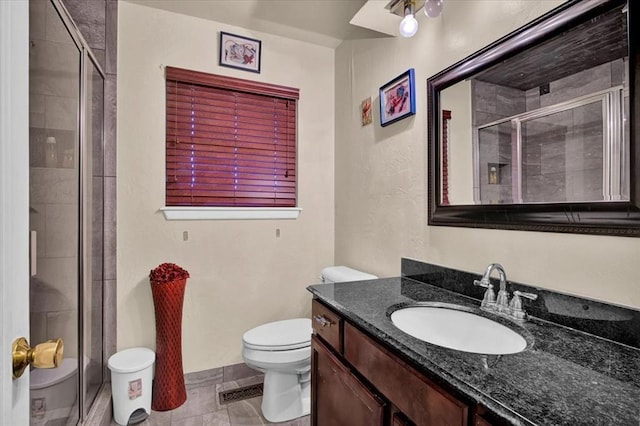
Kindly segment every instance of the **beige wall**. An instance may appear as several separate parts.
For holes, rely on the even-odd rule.
[[[328,48],[145,7],[125,2],[119,2],[118,62],[118,97],[117,198],[118,307],[117,322],[118,350],[134,346],[155,347],[154,315],[148,276],[149,270],[162,262],[176,262],[190,272],[184,304],[183,325],[183,348],[185,373],[241,362],[241,336],[247,329],[268,321],[310,315],[310,295],[304,287],[317,281],[321,268],[334,262],[334,51]],[[164,205],[164,75],[160,65],[168,65],[300,88],[298,149],[299,205],[303,210],[298,219],[289,221],[166,221],[158,209]],[[262,39],[262,72],[257,74],[217,66],[218,34],[220,30]],[[189,231],[189,241],[183,241],[183,231]],[[276,228],[281,230],[280,238],[276,238]]]
[[[408,257],[479,273],[492,261],[504,264],[510,279],[542,287],[640,308],[640,280],[637,267],[640,256],[640,239],[427,226],[426,78],[434,74],[561,3],[561,1],[474,1],[446,1],[442,18],[431,20],[419,16],[420,29],[413,39],[394,38],[345,42],[336,49],[336,261],[383,276],[399,275],[400,257]],[[372,125],[361,127],[359,119],[359,106],[362,99],[373,95],[377,106],[377,93],[380,86],[412,66],[416,72],[417,115],[381,129],[377,114]]]
[[[473,191],[474,187],[473,174],[474,169],[472,151],[473,153],[472,142],[473,137],[472,128],[472,116],[471,105],[472,99],[471,80],[465,80],[454,85],[443,91],[441,95],[441,101],[442,109],[452,111],[452,117],[449,124],[449,132],[448,157],[455,160],[448,163],[448,196],[450,204],[473,204]]]

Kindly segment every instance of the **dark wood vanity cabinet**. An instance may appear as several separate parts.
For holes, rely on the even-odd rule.
[[[317,300],[313,300],[312,305],[314,334],[312,338],[312,358],[311,425],[316,426],[372,426],[376,425],[403,426],[468,426],[473,425],[492,426],[488,423],[481,423],[467,404],[459,400],[432,382],[428,378]]]
[[[312,337],[312,424],[317,425],[384,426],[385,403],[374,393],[367,388],[325,345],[321,343],[317,337]]]

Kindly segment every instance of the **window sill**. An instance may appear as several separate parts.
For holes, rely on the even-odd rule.
[[[295,207],[278,208],[222,207],[163,207],[160,209],[163,213],[166,220],[252,220],[275,219],[297,219],[302,209]]]

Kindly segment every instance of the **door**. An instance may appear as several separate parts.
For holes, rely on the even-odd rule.
[[[30,295],[29,299],[30,341],[32,345],[51,339],[63,338],[64,344],[64,355],[60,366],[54,370],[31,370],[30,382],[29,415],[31,425],[60,424],[76,424],[80,417],[81,379],[90,358],[83,354],[80,321],[84,313],[81,271],[86,271],[85,275],[91,277],[91,265],[79,261],[88,255],[82,243],[87,239],[80,235],[86,221],[81,215],[86,215],[92,210],[82,205],[83,193],[91,194],[91,180],[87,179],[88,184],[83,184],[84,168],[90,171],[88,162],[83,161],[80,141],[82,128],[89,117],[81,111],[81,93],[85,89],[82,68],[83,50],[64,22],[62,13],[53,2],[46,0],[29,1],[30,13],[29,52],[29,227],[31,238]]]
[[[29,336],[28,301],[29,280],[28,265],[28,41],[29,16],[28,2],[0,1],[0,366],[0,425],[26,425],[29,421],[29,375],[28,371],[19,380],[13,380],[11,370],[11,343],[20,336]]]

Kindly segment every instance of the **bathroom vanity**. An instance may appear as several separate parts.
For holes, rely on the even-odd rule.
[[[319,318],[314,323],[314,335],[312,339],[312,385],[312,410],[313,424],[320,425],[340,424],[381,426],[387,424],[388,414],[393,425],[431,424],[438,425],[467,425],[470,412],[476,412],[475,407],[464,402],[436,384],[427,377],[358,329],[339,314],[315,299],[312,306],[313,318]],[[484,421],[479,413],[476,421]]]
[[[472,284],[478,275],[403,259],[402,277],[365,281],[309,286],[314,298],[312,302],[312,425],[541,425],[637,425],[640,420],[640,311],[558,294],[516,283],[508,283],[509,290],[537,292],[539,299],[523,303],[532,317],[527,323],[507,319],[479,310],[483,292]],[[521,352],[505,355],[489,355],[460,351],[425,342],[402,332],[391,321],[391,313],[396,309],[426,302],[455,305],[509,327],[526,339],[526,348]]]

